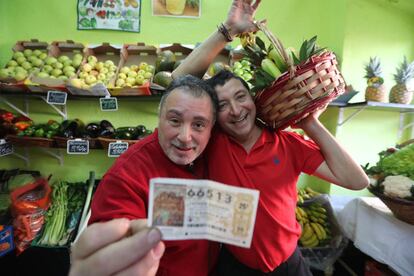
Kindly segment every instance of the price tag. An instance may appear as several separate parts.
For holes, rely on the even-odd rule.
[[[14,152],[13,145],[11,143],[7,142],[3,139],[1,139],[0,142],[0,156],[4,156],[12,154]]]
[[[127,142],[117,141],[115,142],[113,142],[109,143],[108,152],[108,157],[118,157],[124,152],[128,149],[129,144]]]
[[[89,140],[75,139],[73,140],[68,140],[67,143],[67,154],[88,154],[89,152]]]
[[[117,111],[118,109],[117,98],[113,97],[103,97],[105,98],[100,98],[100,102],[101,110],[104,111]]]
[[[57,105],[65,105],[66,103],[67,97],[67,93],[59,91],[48,91],[47,96],[47,103]]]

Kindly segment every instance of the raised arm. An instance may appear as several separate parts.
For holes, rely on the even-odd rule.
[[[187,74],[191,74],[201,78],[204,74],[215,57],[219,54],[229,41],[223,33],[217,30],[206,39],[202,44],[192,51],[190,55],[176,68],[172,74],[173,78]],[[260,0],[255,1],[249,0],[233,0],[226,20],[223,24],[224,28],[227,29],[229,35],[232,39],[237,35],[246,32],[256,31],[256,27],[253,23],[255,11],[260,3]]]
[[[318,168],[315,172],[314,175],[320,178],[348,189],[359,190],[367,187],[369,183],[369,179],[360,166],[336,140],[320,122],[318,118],[321,112],[322,111],[318,111],[313,114],[311,114],[296,125],[303,129],[306,133],[320,148],[325,160]]]

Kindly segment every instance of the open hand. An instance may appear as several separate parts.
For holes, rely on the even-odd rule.
[[[232,4],[228,13],[228,16],[225,24],[230,30],[230,34],[234,36],[234,35],[238,35],[247,32],[253,32],[257,31],[257,27],[253,23],[256,10],[259,5],[261,1],[259,0],[254,1],[250,0],[233,0]]]

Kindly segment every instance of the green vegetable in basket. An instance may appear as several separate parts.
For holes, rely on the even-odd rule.
[[[35,178],[30,174],[19,174],[9,179],[7,183],[9,193],[10,192],[11,192],[17,188],[30,184],[35,182]]]
[[[385,176],[392,175],[403,175],[408,177],[414,180],[414,144],[406,146],[399,150],[395,148],[392,153],[390,150],[384,151],[380,153],[380,159],[376,166]]]

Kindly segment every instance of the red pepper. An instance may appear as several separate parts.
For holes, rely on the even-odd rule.
[[[1,113],[0,116],[3,121],[12,122],[14,118],[14,114],[10,112],[6,111],[5,111]]]
[[[14,125],[18,130],[22,131],[26,129],[27,128],[32,125],[32,123],[27,121],[21,121],[14,124]]]
[[[13,121],[14,123],[19,122],[28,121],[32,121],[30,118],[23,115],[21,115],[16,117],[15,117]]]

